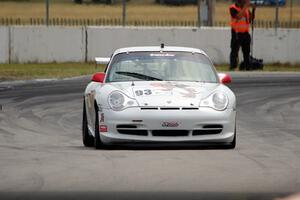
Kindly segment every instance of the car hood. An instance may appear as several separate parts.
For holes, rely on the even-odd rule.
[[[161,81],[137,81],[133,83],[126,82],[122,83],[114,83],[110,84],[117,90],[120,90],[131,98],[135,98],[138,104],[143,107],[195,107],[199,106],[200,100],[207,97],[209,95],[217,88],[219,84],[213,83],[187,82]]]

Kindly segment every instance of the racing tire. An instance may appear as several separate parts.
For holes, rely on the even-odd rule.
[[[96,103],[95,104],[95,136],[94,143],[95,149],[102,149],[103,147],[103,143],[101,141],[99,127],[99,122],[98,107]]]
[[[86,114],[85,99],[83,102],[83,109],[82,126],[82,140],[85,147],[92,147],[94,144],[94,137],[91,135],[90,134],[88,128],[87,116]]]
[[[236,126],[234,132],[234,137],[233,141],[226,145],[225,146],[226,149],[234,149],[236,146]]]

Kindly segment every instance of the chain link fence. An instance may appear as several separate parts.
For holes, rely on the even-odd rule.
[[[102,18],[97,19],[65,18],[50,18],[48,25],[51,26],[122,26],[123,24],[121,18],[101,19]],[[133,26],[138,27],[136,26],[159,27],[198,27],[198,21],[194,20],[195,21],[181,20],[159,20],[155,21],[155,20],[151,21],[137,20],[131,20],[126,22],[126,26]],[[21,25],[29,25],[33,26],[38,25],[46,25],[46,21],[45,18],[31,18],[27,20],[20,18],[0,18],[0,26]],[[257,28],[274,28],[276,24],[273,20],[256,20],[253,25]],[[292,21],[294,22],[286,21],[279,21],[279,28],[300,28],[300,21]],[[214,21],[213,26],[218,27],[228,27],[229,25],[228,21]]]
[[[115,1],[113,5],[99,3],[95,3],[91,0],[84,0],[81,4],[77,4],[72,0],[51,0],[49,8],[49,18],[48,25],[53,26],[120,26],[124,25],[122,15],[122,0]],[[140,26],[159,27],[164,26],[179,27],[196,27],[199,25],[198,20],[198,13],[197,4],[178,5],[160,4],[158,0],[126,0],[126,26]],[[9,0],[0,2],[0,25],[6,26],[13,25],[47,25],[45,13],[45,0],[15,0],[11,2]],[[286,0],[286,5],[279,8],[279,22],[278,24],[280,28],[300,28],[300,1],[296,0]],[[213,21],[212,25],[219,27],[229,27],[230,18],[228,8],[234,1],[228,0],[216,0],[215,4]],[[258,6],[256,13],[255,27],[260,28],[273,28],[277,25],[275,21],[275,6]]]

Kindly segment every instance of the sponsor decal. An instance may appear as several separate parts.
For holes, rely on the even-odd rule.
[[[101,113],[100,116],[100,123],[103,123],[104,121],[104,113]]]
[[[94,102],[95,92],[94,90],[89,93],[88,94],[88,108],[90,109],[94,106]]]
[[[146,96],[150,96],[165,95],[169,96],[172,95],[172,91],[170,90],[162,90],[158,88],[150,89],[144,87],[140,87],[140,88],[134,90],[135,97],[136,96],[140,96],[138,97]]]
[[[103,112],[102,104],[99,104],[98,106],[98,110],[99,112]]]
[[[179,123],[177,122],[163,122],[162,125],[162,127],[178,127],[179,125]]]
[[[106,132],[108,132],[108,129],[106,125],[100,125],[99,130],[101,133]]]
[[[157,88],[157,90],[167,91],[171,91],[175,93],[179,93],[182,97],[192,98],[196,98],[196,94],[197,92],[194,87],[190,87],[187,85],[178,83],[168,82],[166,83],[151,83],[151,87],[152,86]]]

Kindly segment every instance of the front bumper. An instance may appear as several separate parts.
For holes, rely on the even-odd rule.
[[[103,143],[107,144],[110,143],[115,143],[148,142],[192,142],[225,143],[229,143],[233,141],[235,132],[236,115],[236,111],[232,109],[227,109],[224,111],[219,111],[209,108],[202,108],[195,110],[141,110],[141,108],[136,107],[132,108],[129,108],[122,111],[115,111],[108,109],[104,109],[99,113],[100,125],[106,125],[108,130],[107,132],[100,133],[100,137]],[[196,135],[194,134],[196,130],[202,130],[206,127],[213,127],[217,125],[222,128],[218,134],[206,134]],[[120,133],[120,125],[124,127],[129,127],[129,131],[133,129],[137,132],[142,131],[147,135],[135,135]],[[168,127],[161,125],[166,122],[170,122],[177,125],[176,127]],[[168,133],[162,136],[154,136],[154,130]],[[173,134],[168,135],[168,134],[174,132],[175,133],[179,131],[185,131],[186,135],[179,135],[174,136]]]

